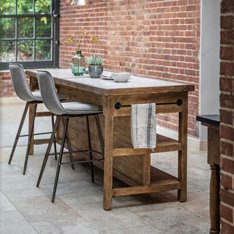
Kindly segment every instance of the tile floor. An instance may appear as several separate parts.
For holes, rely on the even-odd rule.
[[[113,198],[113,209],[105,212],[102,207],[102,174],[97,169],[95,175],[95,184],[91,183],[88,169],[83,166],[77,166],[74,172],[70,166],[62,166],[55,204],[50,203],[52,187],[55,173],[55,161],[51,156],[39,189],[35,186],[46,145],[36,146],[34,155],[30,157],[26,176],[22,176],[23,161],[26,141],[21,139],[11,165],[7,164],[19,121],[19,117],[23,110],[24,103],[11,101],[7,104],[4,100],[1,104],[0,149],[0,234],[31,234],[35,233],[96,234],[164,234],[196,234],[209,233],[209,210],[208,206],[209,192],[209,167],[206,162],[206,152],[193,152],[189,150],[188,157],[188,201],[182,204],[176,200],[176,192],[168,192],[146,195]],[[157,154],[152,157],[152,164],[170,172],[176,175],[176,152],[166,154]],[[45,119],[39,123],[35,123],[37,128],[47,128],[50,122]]]

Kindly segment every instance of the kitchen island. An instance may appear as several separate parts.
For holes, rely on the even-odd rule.
[[[102,127],[104,138],[104,159],[102,163],[97,161],[96,165],[104,170],[103,195],[103,206],[106,211],[112,209],[112,197],[174,190],[178,190],[178,200],[182,202],[187,201],[187,132],[188,110],[188,92],[194,90],[194,86],[189,84],[185,84],[141,77],[132,76],[128,82],[124,83],[117,83],[112,80],[98,79],[94,79],[86,77],[74,77],[69,69],[47,69],[51,74],[55,81],[58,93],[66,95],[71,100],[91,103],[102,106],[103,110]],[[178,113],[178,139],[171,139],[165,136],[157,135],[157,145],[155,149],[134,149],[131,144],[130,129],[130,122],[131,104],[156,103],[156,113]],[[177,177],[170,175],[167,173],[151,166],[151,154],[159,152],[168,152],[169,151],[178,151],[178,173]],[[86,144],[85,140],[79,136],[86,133],[81,119],[72,121],[69,127],[69,134],[71,138],[71,143],[74,148],[79,148]],[[30,78],[30,86],[33,91],[38,88],[36,76],[37,74],[36,70],[30,70],[26,71]],[[113,175],[129,185],[128,186],[115,188],[113,186]],[[97,140],[93,140],[96,148],[101,148]],[[95,130],[93,128],[92,137],[97,138]]]

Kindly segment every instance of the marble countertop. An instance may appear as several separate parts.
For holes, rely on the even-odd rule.
[[[115,82],[111,79],[95,78],[91,78],[87,75],[83,76],[74,76],[70,69],[46,69],[46,71],[49,71],[56,81],[61,84],[62,83],[66,84],[69,82],[73,86],[79,85],[79,88],[84,87],[89,87],[107,93],[118,94],[118,92],[125,93],[133,94],[137,89],[137,93],[152,92],[167,92],[169,91],[174,92],[179,91],[177,92],[185,91],[185,92],[194,90],[194,86],[190,84],[186,84],[177,82],[171,82],[153,78],[149,78],[137,76],[132,75],[128,81],[120,83],[121,82]],[[37,70],[27,70],[27,74],[32,76],[36,76]],[[105,71],[104,70],[103,75],[107,76],[111,76],[111,72]]]

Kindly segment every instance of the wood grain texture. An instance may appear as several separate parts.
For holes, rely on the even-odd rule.
[[[188,112],[188,97],[183,99],[183,111],[181,112],[179,112],[179,143],[181,144],[182,148],[182,149],[178,151],[178,178],[181,183],[181,188],[182,189],[178,190],[178,197],[179,201],[183,202],[187,200],[187,132]]]
[[[100,79],[81,78],[73,77],[69,70],[59,69],[49,70],[54,78],[58,92],[68,96],[70,100],[86,102],[102,106],[103,110],[103,114],[101,117],[101,125],[104,138],[104,162],[98,161],[94,164],[104,170],[104,179],[103,206],[106,211],[112,209],[112,196],[118,196],[155,192],[171,190],[178,190],[178,199],[185,202],[187,198],[187,128],[188,106],[188,92],[194,89],[193,85],[182,84],[173,82],[135,77],[126,83],[117,83]],[[163,136],[157,135],[157,147],[154,149],[133,149],[131,144],[130,125],[131,127],[130,107],[116,109],[114,105],[118,102],[124,105],[146,103],[156,103],[156,113],[179,113],[179,124],[178,122],[179,140],[174,140]],[[169,176],[157,169],[151,167],[150,162],[151,153],[169,151],[178,151],[178,177]],[[87,143],[85,135],[86,133],[85,125],[82,118],[75,118],[70,121],[69,130],[72,147],[82,149],[87,147]],[[101,151],[101,146],[98,139],[97,129],[94,126],[94,119],[91,119],[90,125],[93,145],[92,146],[96,151]],[[121,188],[113,188],[113,176],[115,176],[129,185],[131,187]],[[31,83],[35,82],[36,72],[31,70],[26,73],[30,75]],[[180,105],[175,104],[179,98],[182,102]],[[94,154],[94,158],[99,156]]]
[[[211,173],[210,184],[210,225],[211,225],[210,229],[210,233],[219,233],[220,231],[220,147],[219,140],[220,142],[219,128],[218,126],[214,126],[210,124],[208,124],[208,160],[207,160],[210,166]]]

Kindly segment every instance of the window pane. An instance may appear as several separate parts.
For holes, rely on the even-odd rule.
[[[32,38],[33,36],[33,23],[34,19],[32,18],[19,18],[18,21],[18,38]]]
[[[33,61],[33,41],[31,40],[23,40],[18,42],[18,55],[17,60],[20,61]]]
[[[33,12],[33,0],[18,0],[17,3],[17,13],[20,14],[32,14]]]
[[[15,38],[15,19],[9,18],[0,18],[0,27],[1,31],[0,34],[0,38]]]
[[[0,70],[8,68],[8,62],[26,62],[25,65],[27,68],[31,66],[36,66],[44,61],[49,66],[57,65],[58,58],[54,58],[54,56],[58,51],[58,45],[54,43],[54,35],[57,35],[57,20],[53,21],[52,12],[57,9],[59,10],[59,0],[0,0]],[[56,53],[53,53],[55,49]]]
[[[0,14],[6,15],[7,14],[15,14],[16,12],[15,1],[12,1],[0,0]]]
[[[11,41],[0,41],[0,62],[14,62],[15,60],[15,42]]]
[[[36,53],[35,60],[39,61],[46,60],[46,61],[51,60],[52,56],[51,55],[51,40],[36,40]]]
[[[51,5],[51,0],[36,0],[35,3],[35,13],[44,13],[48,14],[51,13],[51,9],[52,3]]]
[[[36,21],[36,37],[51,37],[51,29],[52,27],[51,22],[51,18],[47,17],[40,17],[42,18],[37,18]]]

